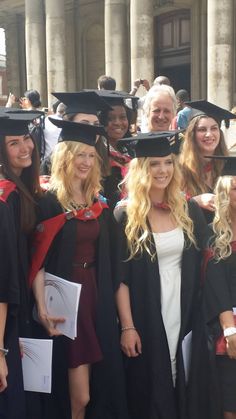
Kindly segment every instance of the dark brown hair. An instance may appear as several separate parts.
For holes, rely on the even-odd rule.
[[[23,232],[28,233],[34,228],[36,220],[35,207],[35,198],[41,196],[41,190],[39,182],[39,157],[37,147],[32,137],[31,137],[34,144],[34,148],[32,154],[32,164],[28,167],[23,170],[21,176],[17,176],[12,170],[7,156],[5,138],[4,136],[0,136],[0,163],[2,167],[2,174],[8,179],[15,183],[16,187],[17,187],[20,199],[20,225]]]

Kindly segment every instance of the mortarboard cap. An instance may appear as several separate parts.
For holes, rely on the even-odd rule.
[[[96,90],[95,92],[111,106],[121,106],[125,105],[133,110],[137,109],[137,105],[139,98],[128,93],[123,91],[100,89],[102,90]],[[86,89],[84,91],[90,91],[92,90]]]
[[[30,111],[11,108],[0,108],[0,135],[6,136],[7,135],[11,136],[14,135],[24,135],[29,133],[29,124],[34,120],[40,117],[44,113],[39,111]]]
[[[222,120],[224,120],[227,127],[230,119],[235,119],[236,117],[233,113],[212,103],[205,100],[196,100],[198,101],[193,101],[185,102],[187,105],[193,108],[193,113],[192,111],[191,119],[198,116],[205,115],[214,119],[221,125]]]
[[[83,143],[88,145],[95,146],[96,138],[97,135],[106,135],[103,125],[95,125],[89,124],[79,123],[63,120],[59,120],[49,117],[50,121],[59,128],[61,128],[61,130],[59,142],[66,141],[75,141]]]
[[[179,150],[180,143],[179,136],[179,131],[168,131],[164,132],[153,133],[153,132],[143,134],[139,134],[135,137],[126,138],[118,140],[117,145],[118,150],[124,153],[128,153],[132,157],[164,157],[170,155],[171,153],[178,154]]]
[[[203,157],[208,158],[225,161],[225,164],[223,168],[220,176],[236,176],[236,156],[205,156]]]
[[[82,91],[78,92],[71,93],[67,92],[51,93],[66,106],[65,114],[83,113],[96,115],[100,111],[107,111],[111,110],[111,108],[108,103],[107,103],[94,91]]]

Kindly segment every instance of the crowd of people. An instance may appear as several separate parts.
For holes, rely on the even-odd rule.
[[[53,112],[45,117],[42,111],[39,93],[34,90],[26,91],[21,99],[10,94],[5,108],[0,109],[0,386],[0,419],[236,419],[236,261],[236,157],[231,156],[224,134],[236,114],[204,100],[191,101],[187,91],[182,89],[176,93],[165,76],[158,76],[150,87],[148,80],[136,80],[130,93],[117,91],[113,77],[100,76],[97,90],[85,89],[79,92],[55,92]],[[22,364],[24,346],[18,342],[21,336],[53,340],[52,369],[52,389],[50,394],[24,391]],[[65,318],[48,314],[45,298],[45,284],[46,272],[82,286],[77,319],[77,337],[71,339],[63,335],[59,327]],[[148,93],[140,100],[136,95],[141,84]]]

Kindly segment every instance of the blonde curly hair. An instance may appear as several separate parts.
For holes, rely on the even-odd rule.
[[[232,225],[231,227],[230,204],[230,198],[229,194],[232,186],[232,176],[223,176],[218,179],[215,189],[215,214],[213,222],[213,230],[215,234],[214,240],[211,246],[214,252],[214,256],[217,261],[228,258],[232,252],[231,246],[230,244],[233,238]]]
[[[130,253],[129,259],[142,253],[147,250],[153,261],[156,256],[156,252],[152,245],[152,238],[150,229],[148,223],[148,215],[151,208],[151,202],[149,192],[151,188],[152,180],[150,174],[150,158],[135,158],[130,163],[129,170],[124,181],[127,191],[128,196],[127,207],[127,221],[125,229],[128,244],[128,248]],[[186,234],[190,242],[195,244],[195,240],[193,232],[193,223],[188,214],[188,208],[186,200],[180,189],[180,182],[181,176],[176,157],[172,155],[174,170],[173,176],[165,192],[165,201],[170,207],[172,215],[178,226],[180,226]]]
[[[88,151],[88,146],[91,150],[91,146],[79,142],[71,141],[66,141],[57,143],[52,156],[52,166],[50,184],[49,189],[55,193],[59,202],[66,211],[70,211],[74,210],[72,203],[73,190],[72,187],[72,182],[74,175],[74,161],[77,154],[83,152]],[[99,157],[96,151],[95,158],[95,163],[83,184],[83,190],[86,202],[88,206],[91,206],[95,198],[102,189],[100,182],[101,177]]]

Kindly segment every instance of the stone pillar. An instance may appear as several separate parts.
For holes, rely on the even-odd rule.
[[[45,4],[46,24],[46,41],[47,63],[47,75],[48,93],[49,105],[52,101],[51,92],[58,91],[67,91],[66,59],[65,22],[65,9],[64,0],[46,0]]]
[[[153,5],[153,0],[130,0],[130,20],[131,58],[131,74],[132,84],[135,79],[141,78],[141,79],[149,79],[150,84],[152,84],[154,77],[154,28]]]
[[[45,32],[44,15],[43,0],[25,0],[25,31],[26,53],[26,62],[27,84],[27,89],[36,89],[40,94],[42,102],[42,105],[46,106],[47,100],[47,92],[46,69],[46,55]]]
[[[22,93],[20,84],[19,59],[19,49],[17,41],[19,39],[18,34],[18,23],[16,15],[11,15],[6,18],[4,26],[5,31],[6,43],[6,66],[7,78],[8,90],[14,94],[19,97]]]
[[[75,36],[75,14],[74,5],[72,5],[70,9],[66,11],[66,29],[67,27],[66,36],[66,43],[67,47],[65,53],[66,53],[67,71],[67,85],[68,91],[76,91],[76,59]]]
[[[106,75],[108,75],[115,78],[117,83],[117,90],[126,90],[130,88],[128,83],[129,77],[128,54],[128,33],[126,0],[105,0],[105,53]]]
[[[232,92],[233,70],[233,34],[234,30],[233,25],[233,0],[208,0],[208,100],[228,109],[230,109],[232,105]]]

